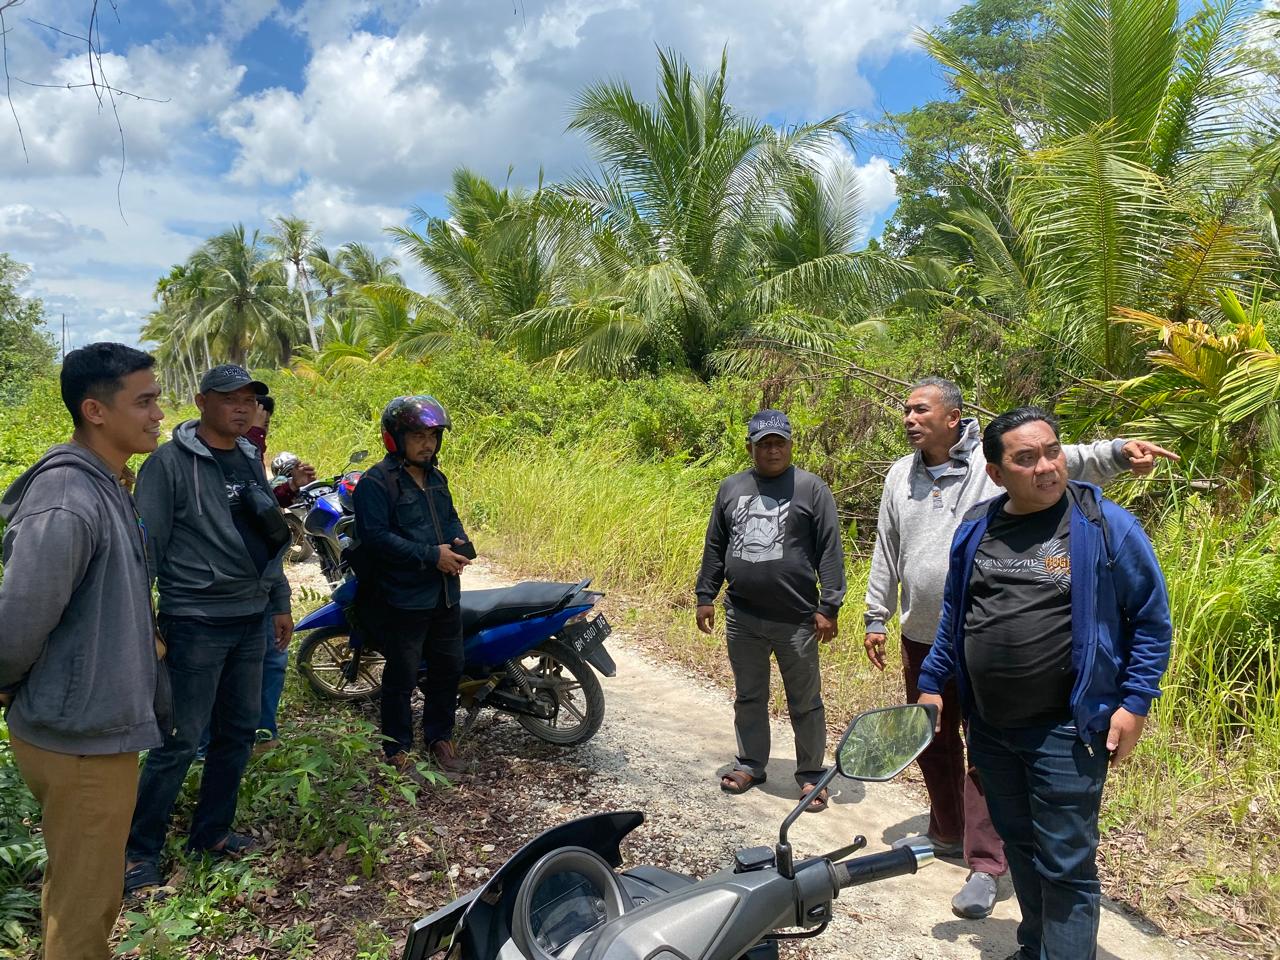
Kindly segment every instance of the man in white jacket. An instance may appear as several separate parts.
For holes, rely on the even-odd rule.
[[[876,537],[866,597],[864,648],[876,669],[884,670],[887,623],[900,608],[903,671],[908,702],[917,702],[919,671],[938,630],[952,537],[967,509],[1001,492],[988,477],[977,420],[962,416],[962,396],[956,383],[930,376],[915,385],[904,405],[904,427],[914,452],[896,461],[889,471],[881,499]],[[919,760],[931,805],[928,834],[899,842],[930,841],[939,855],[963,855],[971,873],[952,903],[954,913],[966,919],[981,919],[993,912],[999,877],[1008,871],[1001,842],[991,822],[976,772],[965,764],[958,697],[953,682],[944,690],[941,729]],[[1144,441],[1119,439],[1064,447],[1069,478],[1102,485],[1126,470],[1142,476],[1151,472],[1157,457],[1177,459],[1173,453]]]

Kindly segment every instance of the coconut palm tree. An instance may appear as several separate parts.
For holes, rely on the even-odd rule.
[[[307,334],[290,309],[288,285],[281,262],[271,257],[257,230],[249,235],[241,223],[209,239],[190,258],[190,268],[199,278],[199,287],[192,293],[199,307],[194,331],[214,345],[219,354],[230,362],[243,364],[253,350],[264,358],[285,365],[290,362],[294,345]]]
[[[413,212],[415,227],[399,227],[389,230],[405,254],[431,276],[441,288],[441,298],[453,315],[477,336],[496,339],[504,334],[511,318],[567,295],[576,278],[581,261],[568,241],[572,237],[560,228],[567,218],[565,198],[539,183],[533,191],[497,186],[465,167],[454,172],[452,189],[446,197],[448,218],[432,217],[418,207]]]
[[[292,271],[293,287],[300,297],[304,312],[307,332],[312,350],[318,352],[319,346],[309,296],[310,278],[312,270],[311,259],[319,247],[320,236],[307,221],[299,217],[281,216],[271,221],[275,231],[266,237],[266,241],[281,261],[289,265]]]
[[[1030,286],[1016,297],[1032,322],[1107,370],[1123,371],[1141,362],[1133,328],[1111,322],[1119,308],[1143,308],[1174,319],[1218,315],[1218,289],[1245,290],[1256,280],[1262,252],[1256,224],[1260,180],[1249,159],[1245,44],[1252,14],[1242,0],[1205,0],[1199,12],[1180,22],[1178,0],[1066,0],[1051,8],[1038,106],[1014,115],[993,85],[937,37],[926,37],[925,47],[952,72],[954,81],[989,134],[987,153],[1010,169],[1006,217],[982,224],[974,211],[959,211],[954,228],[973,236],[973,264],[987,283],[1016,294],[1017,278]]]
[[[815,161],[851,132],[842,116],[781,131],[740,114],[728,103],[725,56],[714,75],[698,78],[677,54],[660,51],[657,102],[641,102],[626,83],[604,82],[587,87],[576,100],[569,128],[583,133],[602,166],[599,178],[580,177],[565,184],[560,233],[577,238],[572,249],[582,252],[578,278],[548,304],[527,311],[512,321],[520,346],[531,355],[601,370],[623,371],[641,366],[674,366],[708,376],[714,353],[748,333],[753,319],[771,313],[787,301],[821,291],[853,295],[875,275],[872,260],[842,249],[767,275],[762,269],[770,226],[779,219],[789,187],[815,167]]]

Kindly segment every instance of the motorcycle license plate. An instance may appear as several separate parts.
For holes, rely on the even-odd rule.
[[[588,655],[600,645],[611,632],[611,628],[604,614],[600,614],[594,620],[572,624],[562,633],[562,639],[566,640],[575,651],[584,657]]]

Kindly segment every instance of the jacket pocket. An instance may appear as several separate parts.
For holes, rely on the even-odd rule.
[[[396,503],[394,509],[396,523],[406,537],[417,540],[423,540],[425,512],[420,500],[415,499],[407,501],[403,500]]]

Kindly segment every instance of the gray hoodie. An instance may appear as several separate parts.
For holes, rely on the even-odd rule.
[[[259,576],[233,520],[226,498],[223,472],[214,457],[196,435],[197,420],[189,420],[176,427],[171,441],[163,445],[145,461],[138,475],[136,499],[150,539],[150,555],[158,587],[160,612],[177,617],[234,618],[265,612],[274,614],[290,612],[290,589],[282,569],[288,543],[273,557]],[[238,442],[264,489],[270,491],[256,448],[242,437]]]
[[[935,482],[917,450],[895,462],[887,475],[879,509],[877,533],[866,595],[865,631],[882,634],[901,600],[901,633],[915,642],[933,644],[940,619],[952,537],[968,509],[1002,492],[987,476],[979,426],[975,418],[961,420],[961,438],[950,451],[951,463]],[[1124,439],[1077,445],[1064,445],[1069,479],[1102,485],[1130,467],[1122,451]]]
[[[155,714],[158,674],[144,538],[130,498],[108,466],[90,450],[77,444],[61,444],[54,447],[11,485],[0,502],[0,517],[8,523],[3,540],[4,579],[0,586],[0,689],[17,690],[6,718],[13,734],[38,747],[59,753],[97,755],[133,752],[158,746],[162,741]]]

